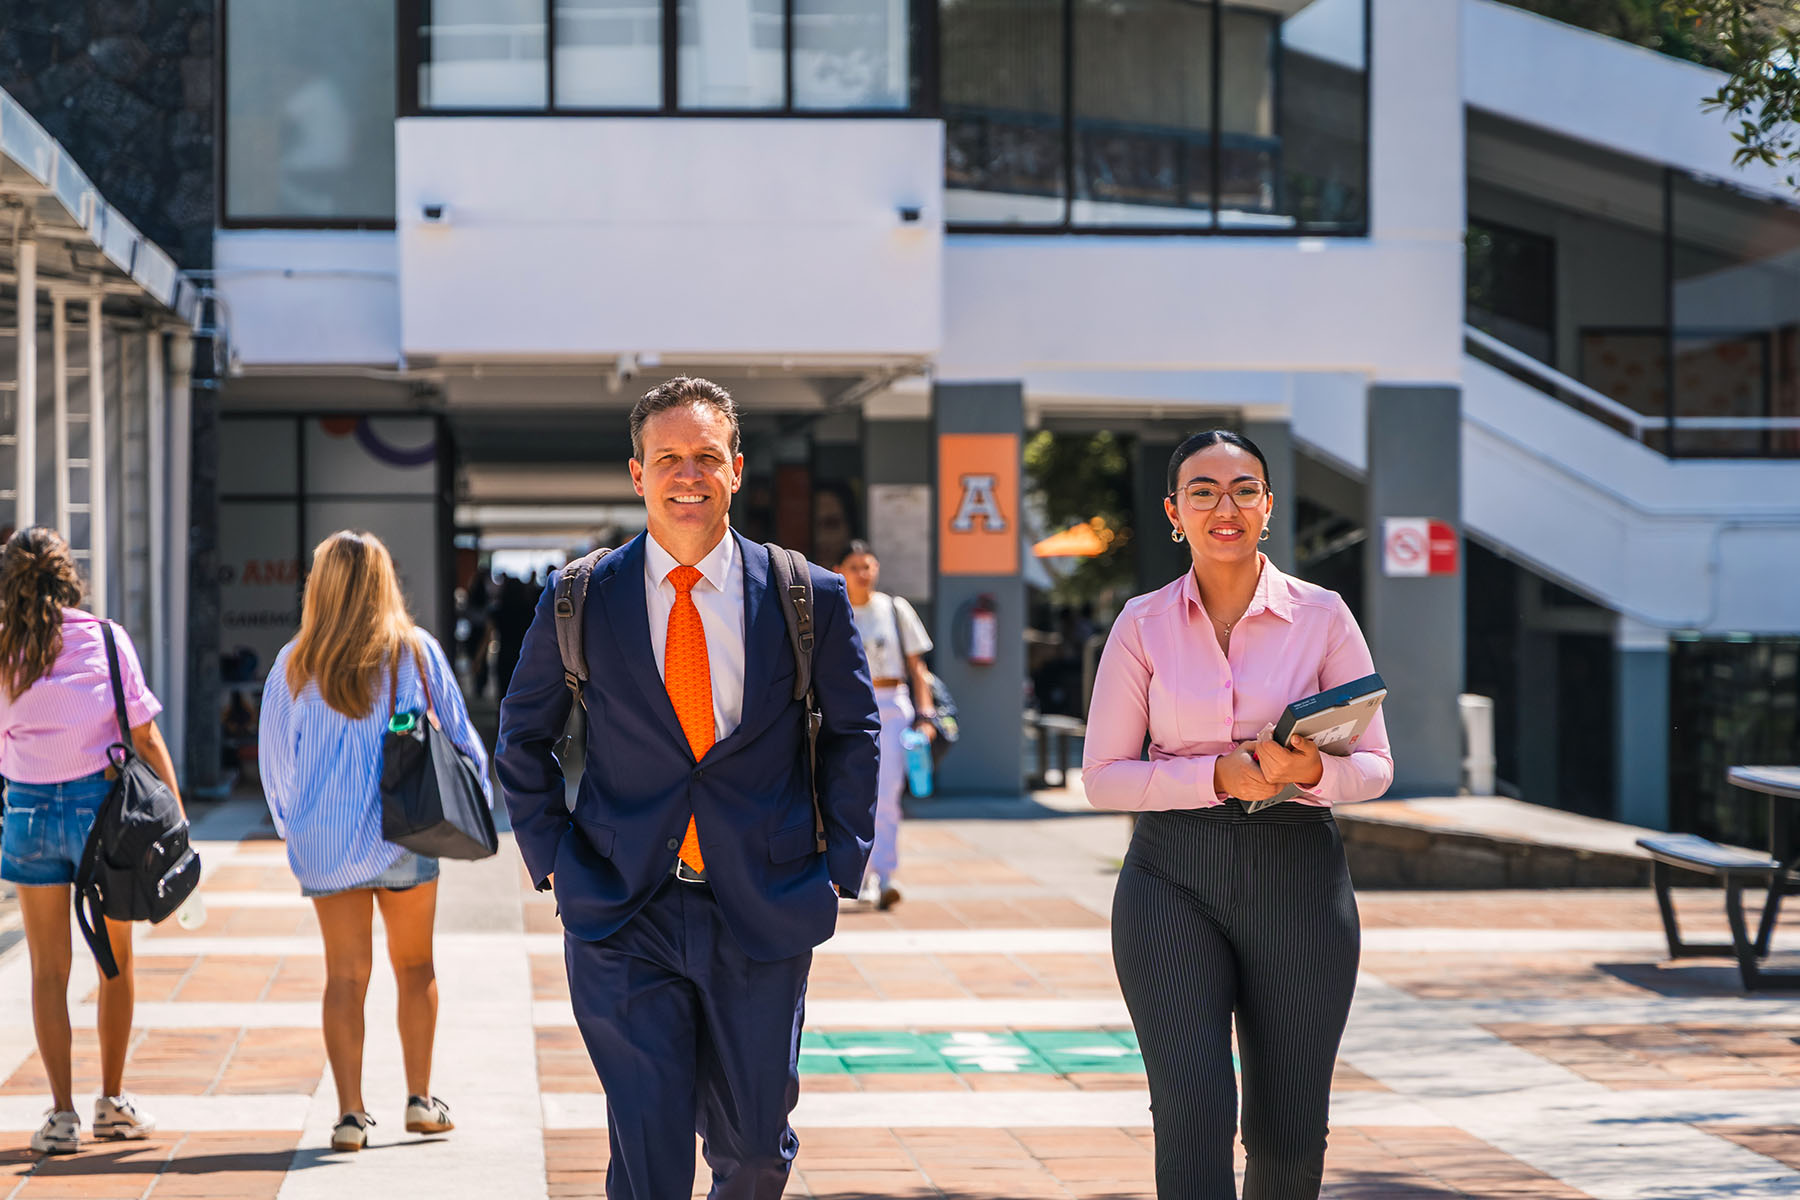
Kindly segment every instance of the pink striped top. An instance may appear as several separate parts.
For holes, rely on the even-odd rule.
[[[1366,640],[1338,594],[1289,576],[1260,556],[1262,565],[1255,596],[1231,633],[1229,657],[1220,648],[1190,569],[1163,589],[1129,600],[1112,628],[1096,675],[1084,751],[1083,784],[1090,804],[1123,811],[1207,808],[1225,799],[1214,791],[1215,760],[1241,742],[1255,739],[1291,702],[1373,672]],[[1384,721],[1379,712],[1350,756],[1322,755],[1323,778],[1295,801],[1323,805],[1368,800],[1381,795],[1392,781],[1393,765]],[[1146,734],[1150,738],[1149,761],[1140,760]]]
[[[86,611],[66,607],[63,613],[63,646],[50,672],[13,700],[0,686],[0,776],[12,781],[36,784],[62,783],[93,774],[108,765],[107,748],[119,739],[101,620]],[[147,687],[132,641],[122,627],[114,626],[129,724],[134,728],[153,720],[163,707]]]

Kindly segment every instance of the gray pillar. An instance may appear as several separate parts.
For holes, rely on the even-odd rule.
[[[1134,505],[1133,555],[1136,584],[1134,592],[1139,594],[1160,588],[1181,575],[1192,564],[1187,546],[1170,541],[1169,535],[1171,527],[1163,504],[1167,490],[1167,469],[1169,460],[1180,444],[1178,440],[1157,441],[1141,437],[1135,442],[1133,463]]]
[[[918,419],[865,419],[862,474],[867,487],[868,507],[866,517],[867,535],[882,563],[882,589],[908,597],[929,629],[932,625],[935,573],[932,530],[933,507],[929,501],[935,446],[929,417]],[[922,513],[884,503],[887,488],[924,488],[927,500]],[[941,652],[933,656],[934,665],[944,656]]]
[[[1667,633],[1620,616],[1615,641],[1615,814],[1620,822],[1660,830],[1669,828],[1670,651]]]
[[[219,379],[215,367],[215,339],[209,327],[195,332],[191,377],[189,426],[191,442],[188,488],[188,568],[187,699],[184,791],[206,798],[222,797],[229,786],[221,770],[222,733],[220,721],[221,673],[220,669],[221,603],[218,552],[219,507],[218,464]]]
[[[961,732],[958,747],[944,759],[939,787],[948,795],[1019,796],[1023,791],[1024,743],[1021,714],[1024,677],[1025,590],[1021,574],[943,575],[939,560],[933,625],[937,670],[957,702]],[[933,387],[934,429],[938,438],[951,434],[1006,433],[1023,438],[1023,391],[1019,383],[937,384]],[[980,595],[992,596],[998,611],[999,632],[997,660],[991,665],[975,665],[966,660],[968,610]],[[1017,535],[1019,496],[1000,496],[1003,514]],[[937,454],[929,456],[935,468]]]
[[[1292,573],[1294,561],[1294,520],[1298,497],[1294,446],[1290,422],[1286,420],[1251,420],[1244,425],[1244,434],[1262,450],[1268,462],[1269,482],[1275,501],[1268,529],[1270,536],[1261,548],[1273,564],[1284,572]]]
[[[1395,795],[1456,795],[1461,779],[1461,733],[1457,699],[1464,678],[1464,575],[1460,547],[1454,574],[1427,577],[1389,577],[1383,571],[1382,536],[1384,518],[1421,517],[1445,521],[1460,533],[1460,389],[1450,385],[1375,385],[1368,394],[1367,540],[1365,544],[1365,629],[1377,668],[1391,690],[1384,709],[1395,760]]]

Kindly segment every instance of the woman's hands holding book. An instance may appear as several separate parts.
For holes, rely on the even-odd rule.
[[[1301,788],[1310,788],[1318,785],[1324,773],[1318,747],[1311,739],[1296,733],[1290,738],[1288,747],[1281,746],[1272,741],[1272,728],[1264,731],[1258,741],[1253,744],[1253,754],[1263,777],[1275,785],[1276,792],[1283,785],[1291,783]]]
[[[1257,743],[1244,741],[1228,754],[1217,756],[1214,771],[1214,787],[1216,792],[1236,797],[1242,801],[1251,802],[1270,799],[1281,791],[1284,783],[1272,781],[1259,766],[1251,751]]]

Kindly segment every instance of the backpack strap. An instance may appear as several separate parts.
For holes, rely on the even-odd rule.
[[[90,829],[75,876],[74,905],[78,925],[103,975],[109,979],[118,977],[119,968],[110,946],[98,877],[98,870],[104,832],[116,819],[114,815],[123,791],[116,781]],[[102,633],[107,652],[110,681],[120,739],[108,752],[112,767],[120,770],[135,755],[124,696],[115,634],[111,621],[102,621]]]
[[[815,820],[815,845],[818,853],[826,854],[827,840],[818,795],[817,772],[817,740],[822,722],[812,682],[814,640],[813,613],[813,592],[809,565],[802,554],[773,543],[766,543],[765,548],[770,554],[771,566],[796,664],[793,698],[805,702],[810,786]]]
[[[584,642],[584,621],[585,601],[592,571],[611,550],[603,546],[566,564],[559,573],[554,594],[555,631],[564,673],[564,680],[574,699],[585,707],[581,686],[589,679]]]
[[[810,699],[814,637],[813,626],[813,595],[809,564],[800,553],[769,542],[765,547],[770,553],[772,570],[776,581],[796,665],[793,699]]]
[[[110,682],[119,734],[119,744],[123,746],[128,757],[134,752],[131,732],[123,690],[121,672],[115,635],[111,621],[102,621],[102,631],[107,653]]]

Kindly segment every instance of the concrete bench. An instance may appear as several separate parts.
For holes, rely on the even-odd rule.
[[[1782,891],[1770,885],[1754,941],[1749,936],[1742,903],[1742,892],[1746,881],[1768,886],[1775,882],[1783,864],[1767,854],[1727,847],[1693,834],[1657,834],[1637,839],[1637,844],[1652,857],[1653,883],[1671,958],[1730,956],[1736,958],[1746,992],[1761,988],[1800,989],[1800,980],[1790,975],[1767,974],[1760,969],[1759,960],[1767,957]],[[1671,895],[1672,873],[1675,868],[1721,878],[1726,892],[1726,913],[1732,937],[1731,943],[1690,943],[1681,938]]]

